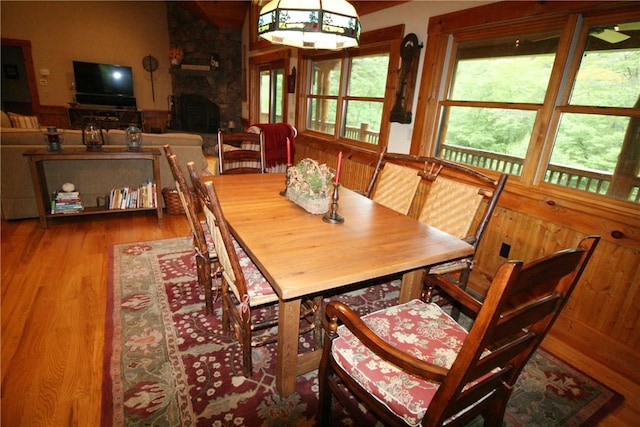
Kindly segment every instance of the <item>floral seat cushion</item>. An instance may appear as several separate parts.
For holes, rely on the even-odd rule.
[[[387,308],[362,317],[362,319],[376,334],[395,347],[420,359],[445,368],[450,368],[467,336],[467,331],[435,304],[414,300],[403,304]],[[410,425],[419,425],[432,399],[440,384],[418,378],[403,372],[395,366],[381,359],[366,347],[344,326],[339,326],[338,331],[339,337],[333,341],[333,356],[338,364],[372,395]]]
[[[247,292],[249,296],[249,305],[253,307],[272,302],[277,301],[278,297],[268,281],[265,278],[255,264],[240,245],[233,238],[234,248],[244,275],[247,288]],[[238,298],[237,291],[234,286],[233,290]]]

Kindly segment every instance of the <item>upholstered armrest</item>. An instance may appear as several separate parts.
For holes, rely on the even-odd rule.
[[[404,371],[417,376],[430,380],[438,382],[442,382],[447,374],[448,369],[426,362],[399,350],[385,341],[372,331],[359,316],[346,305],[338,301],[331,301],[326,305],[325,312],[329,319],[329,323],[323,325],[330,338],[337,337],[338,320],[342,322],[346,328],[368,348],[381,358],[395,365]],[[331,341],[325,339],[325,346],[331,346]]]
[[[456,283],[446,278],[446,276],[435,274],[427,274],[425,277],[425,286],[431,286],[439,288],[454,300],[473,312],[477,314],[482,306],[482,303],[474,298],[464,290],[459,287]]]

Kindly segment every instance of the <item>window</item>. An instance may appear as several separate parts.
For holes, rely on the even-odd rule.
[[[542,107],[550,77],[558,41],[559,31],[547,33],[517,34],[505,37],[460,42],[457,48],[455,66],[452,76],[449,97],[442,103],[444,113],[443,130],[440,134],[440,152],[443,157],[462,162],[478,163],[487,168],[506,168],[510,174],[520,175],[538,110]]]
[[[300,109],[304,124],[299,126],[299,130],[313,132],[323,139],[332,139],[343,144],[356,146],[378,152],[387,143],[389,126],[389,117],[392,105],[388,100],[394,100],[396,84],[390,77],[399,65],[399,46],[405,30],[402,26],[379,30],[379,34],[363,34],[361,46],[337,52],[315,51],[306,51],[302,54],[304,103]]]
[[[256,55],[249,58],[250,84],[248,93],[252,94],[249,99],[250,119],[251,123],[274,123],[287,122],[288,110],[286,91],[288,76],[286,72],[289,68],[290,54],[289,49],[264,54]]]
[[[335,137],[355,140],[368,144],[377,145],[382,125],[387,77],[387,71],[389,67],[389,53],[377,53],[359,56],[349,54],[344,58],[310,60],[311,92],[308,96],[307,121],[307,129],[329,134]]]
[[[287,121],[283,116],[283,107],[285,103],[284,76],[284,65],[276,63],[262,66],[259,67],[259,104],[260,108],[259,123],[279,123]]]
[[[567,104],[558,108],[559,120],[550,160],[545,173],[545,182],[576,188],[582,190],[640,203],[640,117],[631,115],[640,108],[640,22],[607,22],[600,24],[583,26],[583,36],[587,40],[578,60],[580,63]]]
[[[442,40],[451,41],[440,58],[441,74],[439,83],[443,89],[435,107],[431,110],[437,157],[516,175],[524,184],[569,188],[573,191],[593,193],[640,204],[640,11],[636,7],[633,13],[612,12],[590,13],[588,17],[576,14],[544,19],[534,18],[529,22],[507,25],[497,23],[482,28],[458,29]]]

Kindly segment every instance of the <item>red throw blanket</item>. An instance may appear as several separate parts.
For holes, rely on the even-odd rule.
[[[296,131],[291,125],[285,123],[265,124],[258,124],[252,125],[260,128],[262,130],[265,144],[265,159],[267,168],[287,163],[287,151],[286,138],[288,137],[291,142],[291,157],[293,162],[295,150],[294,142]]]

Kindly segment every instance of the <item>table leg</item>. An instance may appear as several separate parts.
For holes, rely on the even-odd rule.
[[[404,274],[403,276],[401,289],[399,299],[399,303],[403,303],[407,302],[411,300],[420,298],[422,293],[424,269],[419,269]]]
[[[298,344],[299,326],[301,299],[295,299],[286,301],[280,300],[279,305],[278,334],[276,372],[276,389],[281,397],[285,397],[295,392],[297,372],[298,354]]]
[[[48,226],[47,215],[51,208],[47,202],[48,198],[48,192],[43,164],[30,157],[29,162],[30,170],[39,217],[41,228],[46,229]]]
[[[156,203],[157,219],[163,219],[162,195],[162,191],[160,177],[160,166],[159,155],[155,155],[153,158],[153,174],[156,186]]]

